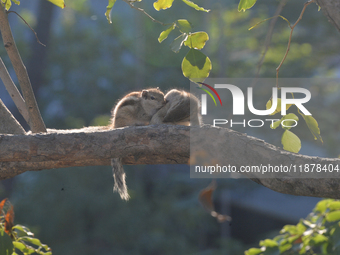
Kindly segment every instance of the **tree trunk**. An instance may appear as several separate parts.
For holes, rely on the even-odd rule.
[[[317,4],[320,6],[323,13],[327,18],[337,29],[340,33],[340,1],[338,0],[316,0]]]

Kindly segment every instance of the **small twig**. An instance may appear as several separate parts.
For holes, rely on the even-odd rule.
[[[143,13],[144,14],[153,21],[153,22],[158,23],[164,26],[168,26],[174,24],[172,23],[164,23],[160,21],[159,21],[154,18],[143,9],[138,7],[134,6],[133,2],[132,2],[128,0],[122,0],[125,2],[132,8],[137,10]]]
[[[309,1],[305,3],[303,8],[298,19],[297,20],[292,26],[290,25],[291,32],[290,33],[289,39],[286,51],[284,56],[281,62],[277,68],[276,69],[276,87],[279,88],[278,83],[278,77],[279,71],[281,67],[287,56],[290,49],[291,40],[294,28],[299,23],[302,18],[304,13],[307,6],[312,3],[316,1],[314,0],[309,0]]]
[[[19,17],[21,18],[24,23],[28,26],[35,35],[36,38],[38,43],[45,47],[47,46],[41,42],[38,37],[36,32],[34,30],[25,20],[25,19],[16,12],[14,11],[7,11],[7,13],[14,13]]]
[[[257,67],[257,71],[255,77],[258,78],[262,66],[267,52],[269,48],[269,46],[271,42],[272,36],[274,29],[276,23],[280,13],[281,13],[283,8],[287,2],[289,0],[282,0],[279,5],[274,15],[275,19],[274,17],[270,22],[269,27],[265,41],[264,47],[264,51],[262,54],[261,58],[258,63]]]

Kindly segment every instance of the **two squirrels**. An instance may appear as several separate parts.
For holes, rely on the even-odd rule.
[[[112,111],[111,125],[107,126],[111,129],[128,126],[142,126],[156,124],[192,125],[201,125],[200,106],[199,100],[193,95],[182,90],[172,89],[166,95],[157,88],[152,88],[150,89],[129,93],[119,101]],[[129,195],[127,189],[125,178],[125,173],[123,167],[121,158],[112,158],[111,163],[114,180],[114,186],[113,191],[117,191],[123,200],[129,200]]]

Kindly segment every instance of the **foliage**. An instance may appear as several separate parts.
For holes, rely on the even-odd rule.
[[[51,255],[52,253],[50,248],[46,245],[41,243],[39,239],[35,238],[33,233],[26,227],[21,225],[14,225],[14,209],[9,200],[5,199],[0,202],[0,254],[9,255],[16,255],[19,251],[26,255],[27,254],[32,254]]]
[[[169,26],[166,30],[162,31],[158,38],[159,43],[165,40],[172,31],[177,28],[180,34],[171,44],[171,49],[177,54],[184,44],[191,49],[184,58],[181,64],[183,75],[194,82],[201,82],[209,76],[212,66],[210,59],[203,53],[199,51],[204,47],[205,43],[209,38],[207,32],[192,32],[192,26],[186,19],[179,19],[170,24],[165,24],[154,19],[142,9],[133,6],[135,1],[126,1],[131,7],[132,7],[142,12],[152,19],[152,20],[165,26]],[[154,9],[158,11],[167,9],[172,7],[173,0],[159,0],[153,3]],[[198,11],[208,12],[211,11],[201,7],[189,0],[182,0],[184,3]],[[116,0],[109,0],[109,5],[107,6],[107,10],[105,14],[109,22],[112,23],[111,16],[111,11]],[[139,3],[142,0],[138,0]]]
[[[285,150],[297,153],[301,150],[301,142],[298,136],[294,134],[294,133],[290,131],[291,128],[296,126],[299,120],[299,119],[294,113],[290,113],[284,116],[279,120],[273,123],[269,126],[273,129],[277,129],[276,128],[281,125],[284,130],[281,138],[281,142]],[[305,115],[299,111],[298,111],[305,121],[316,141],[318,138],[322,143],[322,137],[321,139],[320,130],[317,121],[310,115]],[[281,112],[281,100],[279,97],[277,100],[277,105],[275,111],[271,115]],[[272,106],[272,99],[270,99],[265,106],[268,111]],[[291,104],[286,104],[286,111],[291,107]]]
[[[12,4],[12,2],[18,5],[20,5],[20,1],[16,0],[1,0],[1,4],[4,6],[7,11],[11,8]],[[61,8],[64,8],[65,6],[64,0],[46,0],[52,3]]]
[[[1,0],[1,4],[5,7],[6,10],[9,10],[11,7],[12,6],[12,2],[13,2],[18,5],[20,4],[20,1],[16,0]]]
[[[281,142],[283,146],[283,149],[289,151],[297,153],[301,150],[301,142],[298,136],[293,133],[289,129],[297,125],[299,118],[294,114],[290,114],[282,117],[281,120],[271,124],[271,129],[276,129],[279,125],[281,123],[283,129],[285,130],[281,138]],[[284,17],[280,15],[276,16],[281,18],[287,22],[291,30],[287,49],[285,54],[279,66],[276,68],[277,86],[278,88],[278,73],[280,69],[282,64],[285,60],[287,55],[290,48],[292,34],[295,27],[303,16],[305,9],[312,1],[305,3],[299,18],[294,25],[291,25],[289,21]],[[311,132],[316,140],[318,139],[323,142],[320,134],[320,130],[318,126],[318,122],[311,116],[307,116],[300,112],[298,113],[302,116]],[[238,9],[239,11],[243,10],[244,11],[251,8],[256,2],[256,0],[240,0]],[[278,99],[276,111],[271,115],[281,111],[281,99]],[[267,20],[274,18],[273,17],[262,20],[255,25],[248,29],[250,30]],[[272,98],[267,103],[266,107],[267,109],[271,108],[272,104]],[[296,125],[292,126],[283,124],[286,120],[291,124],[295,123]],[[287,109],[291,106],[287,105]]]
[[[310,213],[306,219],[302,219],[297,225],[288,225],[284,226],[279,235],[272,239],[261,240],[259,244],[262,248],[252,248],[246,251],[244,255],[268,255],[281,254],[285,255],[292,254],[311,254],[336,255],[340,253],[340,200],[324,199],[317,204],[312,213]]]

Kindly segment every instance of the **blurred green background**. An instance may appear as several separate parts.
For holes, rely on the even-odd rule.
[[[57,169],[26,173],[11,179],[0,182],[0,198],[8,197],[14,205],[16,214],[15,222],[28,226],[40,240],[50,246],[55,254],[243,254],[244,250],[288,223],[296,224],[299,217],[313,208],[318,199],[302,198],[305,203],[301,208],[301,201],[292,196],[284,195],[275,198],[276,193],[247,180],[218,180],[218,188],[215,195],[216,209],[221,212],[231,214],[234,220],[230,223],[220,224],[201,207],[197,199],[199,192],[209,184],[210,180],[190,179],[188,166],[176,165],[155,166],[125,166],[129,191],[132,198],[129,202],[121,201],[117,193],[112,193],[113,181],[110,166]],[[110,111],[120,97],[131,91],[149,87],[158,87],[165,91],[175,87],[189,90],[189,82],[181,73],[181,61],[189,49],[185,47],[177,54],[171,51],[169,45],[176,36],[174,32],[160,45],[156,39],[165,28],[151,20],[122,1],[117,1],[112,12],[113,24],[108,24],[104,14],[108,1],[99,0],[80,0],[66,1],[66,8],[62,10],[43,0],[31,0],[12,7],[35,29],[46,48],[39,45],[30,29],[15,14],[10,14],[12,30],[32,83],[43,118],[48,128],[70,129],[93,125],[107,125],[110,115]],[[145,0],[139,5],[157,19],[166,23],[182,18],[189,20],[196,31],[206,31],[210,38],[203,51],[212,60],[213,68],[210,77],[246,78],[255,76],[258,62],[263,52],[269,22],[265,22],[248,32],[248,28],[260,21],[274,15],[279,2],[271,0],[259,1],[250,11],[237,12],[237,1],[195,1],[202,7],[212,9],[210,13],[197,12],[180,1],[175,1],[171,9],[158,12],[152,8],[153,1]],[[340,34],[317,9],[315,4],[308,7],[302,20],[295,29],[290,52],[279,73],[282,78],[332,77],[340,78],[339,46]],[[290,30],[285,21],[279,19],[276,24],[271,44],[261,69],[260,76],[274,78],[279,64],[286,50]],[[330,129],[339,134],[340,126],[333,114],[324,116],[319,122],[324,140],[323,147],[314,145],[311,136],[307,142],[311,154],[337,157],[340,153],[338,145],[340,137],[328,134]],[[290,212],[284,215],[266,211],[266,205],[256,203],[246,206],[237,201],[257,192],[257,200],[267,199],[272,208],[284,203]],[[294,24],[302,9],[304,1],[289,1],[281,14]],[[26,127],[3,86],[0,87],[0,97],[22,123]],[[10,71],[14,75],[4,49],[0,47],[0,54]],[[339,101],[334,100],[331,107],[337,112]],[[339,97],[339,90],[330,93]]]

